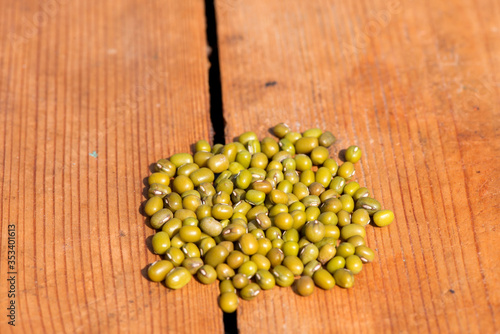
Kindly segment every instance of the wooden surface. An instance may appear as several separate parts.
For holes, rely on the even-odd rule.
[[[284,288],[261,294],[256,301],[243,303],[238,312],[238,326],[241,333],[408,332],[465,333],[498,332],[500,308],[499,281],[498,220],[500,193],[500,121],[500,35],[499,1],[271,1],[267,0],[239,1],[218,0],[220,9],[218,17],[219,44],[226,137],[228,141],[243,131],[257,129],[260,136],[266,136],[271,126],[285,120],[297,130],[318,127],[331,130],[339,139],[331,153],[357,143],[365,154],[358,166],[357,180],[368,187],[384,206],[395,211],[396,220],[389,228],[368,230],[367,243],[376,250],[377,260],[356,277],[356,288],[349,290],[317,291],[314,298],[300,298]]]
[[[257,130],[262,137],[277,122],[286,121],[299,131],[314,126],[332,130],[339,139],[331,153],[356,143],[366,153],[358,165],[357,180],[396,213],[396,220],[389,228],[368,230],[369,245],[376,249],[377,259],[358,275],[354,290],[316,291],[315,297],[301,298],[284,288],[262,293],[254,302],[242,302],[237,318],[241,333],[406,332],[494,333],[500,331],[499,254],[498,218],[500,195],[500,86],[500,4],[494,1],[384,1],[216,0],[226,139],[230,140],[245,130]],[[209,112],[208,71],[204,1],[153,0],[91,1],[0,1],[0,217],[0,307],[3,311],[8,303],[6,282],[7,224],[17,225],[17,328],[9,327],[2,312],[0,332],[102,332],[223,333],[222,314],[216,306],[218,289],[191,282],[189,287],[173,293],[143,278],[144,270],[156,257],[148,250],[146,240],[152,234],[140,212],[144,179],[149,173],[149,164],[174,152],[187,151],[195,140],[213,138]]]
[[[191,143],[200,138],[211,139],[204,1],[128,1],[58,1],[54,8],[42,8],[48,1],[1,1],[0,22],[0,93],[1,127],[0,136],[1,244],[0,278],[1,333],[72,333],[155,332],[170,333],[223,332],[222,314],[217,305],[218,287],[206,287],[193,281],[189,287],[174,293],[144,278],[144,268],[158,258],[147,249],[146,239],[154,233],[145,224],[139,208],[143,200],[143,179],[149,175],[149,164],[179,151],[189,151]],[[7,223],[16,224],[18,249],[17,318],[15,331],[6,324],[7,288],[4,284],[6,277]],[[42,18],[35,31],[29,31],[38,16]]]

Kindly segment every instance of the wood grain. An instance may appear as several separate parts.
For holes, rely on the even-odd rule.
[[[350,290],[317,291],[314,297],[302,298],[293,294],[290,289],[276,289],[261,295],[255,301],[242,303],[238,311],[238,326],[241,333],[332,333],[336,332],[377,333],[393,332],[492,333],[499,331],[500,287],[498,218],[500,194],[500,97],[499,93],[500,47],[499,29],[500,9],[498,1],[453,0],[449,1],[340,1],[216,0],[226,139],[231,140],[243,131],[256,130],[262,138],[274,124],[285,121],[298,131],[313,127],[331,130],[339,139],[332,151],[335,156],[341,149],[357,143],[365,155],[358,165],[357,180],[368,187],[384,206],[394,210],[397,219],[389,228],[368,230],[367,243],[376,250],[377,259],[357,276],[356,287]]]
[[[1,313],[0,332],[61,333],[167,332],[172,333],[223,332],[222,314],[217,305],[217,286],[202,286],[194,281],[181,291],[169,291],[159,284],[150,282],[143,276],[147,265],[158,258],[147,249],[146,239],[154,233],[146,224],[138,209],[143,200],[143,179],[148,176],[150,163],[180,151],[188,151],[195,140],[212,138],[209,110],[208,71],[204,2],[199,0],[107,1],[31,0],[27,1],[0,1],[0,148],[1,234],[0,241]],[[15,224],[17,231],[17,320],[15,329],[6,324],[7,291],[6,280],[7,224]]]

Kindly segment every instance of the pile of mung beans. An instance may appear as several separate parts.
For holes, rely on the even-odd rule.
[[[359,147],[351,146],[345,150],[344,161],[340,166],[330,156],[328,148],[337,140],[331,132],[315,128],[301,133],[292,131],[286,124],[280,123],[273,128],[273,133],[279,140],[267,137],[259,141],[256,132],[244,132],[235,143],[210,145],[206,140],[197,141],[194,154],[179,153],[155,163],[155,172],[149,176],[149,198],[144,207],[145,214],[150,217],[149,222],[156,232],[152,238],[152,248],[162,259],[149,265],[148,276],[154,282],[164,282],[169,289],[181,289],[194,277],[203,284],[211,284],[218,280],[220,289],[219,306],[224,312],[231,313],[237,309],[240,297],[247,301],[253,299],[263,290],[269,290],[277,285],[283,287],[293,286],[294,291],[301,296],[311,295],[316,287],[327,290],[337,285],[343,288],[353,288],[356,273],[360,273],[364,264],[374,261],[374,251],[366,246],[366,225],[387,226],[394,220],[393,211],[382,210],[380,202],[371,197],[368,189],[351,180],[355,173],[354,164],[360,160],[362,153]]]

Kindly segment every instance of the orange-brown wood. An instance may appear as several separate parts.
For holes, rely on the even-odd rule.
[[[340,150],[356,143],[365,152],[362,161],[357,164],[356,180],[369,188],[385,207],[394,210],[397,219],[389,228],[368,228],[367,243],[376,250],[377,258],[356,277],[356,287],[351,290],[316,291],[314,297],[302,298],[283,288],[267,291],[251,302],[243,302],[238,311],[238,326],[241,333],[430,332],[441,333],[473,332],[492,333],[499,331],[500,287],[498,218],[500,194],[500,121],[500,76],[500,5],[498,1],[417,1],[401,0],[387,1],[216,0],[226,139],[231,140],[243,131],[256,130],[261,137],[269,135],[268,128],[283,120],[300,132],[313,126],[332,131],[339,138],[331,152],[335,157]]]
[[[335,332],[343,330],[362,332],[498,332],[500,312],[498,230],[500,162],[499,120],[500,6],[497,1],[384,1],[216,0],[227,140],[246,130],[257,130],[263,138],[274,123],[286,121],[299,131],[313,126],[331,130],[339,139],[331,154],[355,143],[366,153],[358,165],[357,180],[371,189],[373,194],[396,213],[396,222],[388,228],[368,230],[369,244],[376,249],[377,260],[364,268],[352,290],[317,291],[313,297],[303,298],[282,287],[263,293],[253,302],[241,302],[237,320],[241,332]],[[212,137],[209,113],[204,1],[78,1],[60,0],[0,1],[0,217],[0,306],[2,313],[0,332],[223,332],[222,314],[217,307],[217,286],[204,287],[195,282],[175,293],[145,279],[145,267],[157,258],[147,248],[146,239],[153,234],[140,213],[144,178],[149,174],[149,164],[172,153],[189,150],[195,140]],[[16,225],[17,317],[15,330],[6,323],[8,224]]]
[[[118,332],[143,333],[194,333],[223,331],[222,314],[217,305],[218,289],[216,285],[207,287],[193,281],[181,291],[170,291],[160,284],[148,281],[144,276],[146,266],[157,259],[147,248],[146,239],[153,234],[139,210],[143,197],[143,179],[149,175],[149,163],[177,152],[190,150],[190,144],[201,138],[210,139],[212,135],[209,112],[208,71],[204,2],[200,0],[182,1],[142,1],[138,0],[104,1],[32,0],[26,1],[0,1],[0,189],[1,193],[0,278],[0,332],[37,333],[109,333]],[[8,224],[15,224],[17,235],[17,320],[15,329],[7,325],[7,240]]]

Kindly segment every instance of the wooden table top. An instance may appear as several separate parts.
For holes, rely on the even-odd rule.
[[[0,278],[1,333],[116,333],[224,333],[223,315],[217,305],[218,287],[192,282],[183,290],[171,291],[143,277],[147,266],[156,259],[146,245],[153,232],[140,212],[145,178],[152,162],[189,149],[197,139],[213,140],[215,130],[222,129],[227,142],[244,131],[255,130],[261,138],[269,135],[269,128],[284,120],[299,132],[311,127],[328,129],[338,136],[331,155],[355,143],[365,152],[355,178],[395,213],[396,221],[386,229],[368,229],[367,239],[377,258],[356,277],[356,288],[319,291],[309,298],[298,297],[290,289],[274,288],[251,302],[241,302],[236,318],[240,333],[333,333],[347,330],[362,333],[408,332],[465,333],[498,333],[500,329],[499,233],[500,167],[500,1],[451,0],[447,1],[215,0],[215,4],[224,124],[211,113],[205,3],[200,0],[110,0],[106,1],[32,0],[16,1],[0,0],[0,189],[1,193]],[[15,229],[15,268],[8,268],[9,234]],[[13,299],[16,304],[16,327],[9,326],[6,309]],[[6,280],[15,269],[15,298],[9,297]]]

